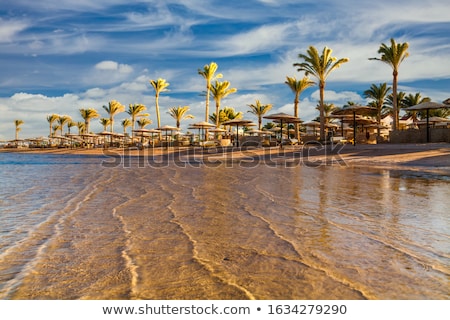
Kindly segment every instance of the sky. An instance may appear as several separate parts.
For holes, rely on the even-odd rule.
[[[148,81],[162,78],[169,82],[169,91],[160,94],[161,125],[175,125],[175,120],[166,112],[171,107],[188,106],[194,118],[182,121],[183,131],[190,124],[205,119],[205,79],[197,72],[206,65],[216,61],[218,70],[237,92],[223,99],[221,105],[243,112],[245,119],[258,121],[247,106],[259,100],[263,104],[273,104],[271,113],[282,112],[293,114],[294,95],[285,83],[286,76],[304,77],[292,64],[299,62],[298,54],[305,54],[309,46],[314,46],[321,52],[325,46],[331,48],[335,58],[349,58],[349,62],[332,72],[326,83],[325,102],[341,107],[349,101],[365,104],[363,93],[373,84],[392,83],[392,69],[387,65],[368,58],[379,57],[378,50],[382,43],[390,44],[390,38],[409,44],[409,57],[404,60],[399,69],[399,91],[418,93],[440,102],[450,97],[450,17],[448,13],[448,0],[349,0],[343,1],[321,0],[167,0],[163,1],[101,0],[16,0],[3,2],[0,8],[0,140],[14,139],[15,132],[14,119],[22,120],[20,139],[49,135],[47,116],[54,113],[71,116],[75,122],[82,121],[79,108],[94,108],[104,117],[108,116],[102,107],[114,99],[127,107],[131,104],[144,104],[153,122],[148,128],[155,128],[157,124],[155,113],[155,92]],[[309,121],[318,116],[317,105],[319,99],[318,86],[313,86],[300,95],[299,115],[302,120]],[[121,131],[120,121],[129,116],[123,112],[115,117],[115,131]],[[91,131],[98,132],[104,130],[97,119],[91,121]],[[210,112],[215,111],[215,103],[211,101]]]

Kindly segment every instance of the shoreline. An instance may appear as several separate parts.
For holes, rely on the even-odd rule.
[[[142,157],[165,158],[174,160],[227,161],[237,162],[242,161],[258,160],[302,162],[315,166],[323,164],[344,163],[351,166],[402,168],[414,168],[418,170],[423,169],[427,171],[431,169],[438,169],[442,172],[450,174],[450,143],[427,143],[425,144],[386,144],[336,145],[332,146],[312,145],[291,146],[264,148],[205,148],[183,147],[157,148],[147,148],[142,150],[117,148],[100,149],[0,149],[0,153],[54,154],[63,155],[75,155],[119,157]]]

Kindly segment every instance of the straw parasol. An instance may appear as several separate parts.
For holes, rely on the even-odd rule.
[[[169,143],[167,137],[168,139],[168,134],[169,130],[171,132],[176,131],[180,131],[181,129],[177,127],[166,125],[155,129],[157,130],[166,132],[166,138],[167,146],[166,144],[167,149],[169,147]]]
[[[297,117],[281,112],[279,113],[271,114],[263,117],[263,118],[272,120],[276,120],[280,121],[280,126],[282,129],[283,123],[283,122],[288,124],[291,123],[298,123],[302,121]],[[282,148],[283,143],[280,143],[280,148]]]
[[[232,119],[234,120],[230,120],[223,122],[224,125],[228,125],[233,126],[231,125],[236,125],[236,142],[238,148],[239,146],[239,134],[238,132],[240,124],[242,126],[248,126],[248,125],[253,123],[254,122],[250,120],[238,119]]]
[[[199,136],[200,134],[200,130],[203,130],[201,131],[205,130],[204,137],[205,141],[207,140],[207,130],[206,130],[204,129],[209,129],[210,128],[215,127],[215,125],[210,123],[206,121],[202,121],[190,125],[189,128],[194,129],[199,129]]]
[[[445,100],[444,103],[433,102],[431,101],[425,102],[406,108],[403,110],[410,111],[426,110],[426,117],[427,137],[427,142],[430,142],[429,120],[429,110],[433,109],[437,109],[450,108],[450,104],[445,103],[445,102],[450,99]]]
[[[376,108],[360,105],[350,105],[338,110],[333,111],[331,115],[349,115],[349,114],[353,115],[353,144],[355,147],[356,143],[356,115],[367,115],[377,110],[376,109]]]

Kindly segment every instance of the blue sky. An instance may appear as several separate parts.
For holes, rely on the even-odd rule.
[[[78,109],[94,107],[106,118],[102,106],[114,99],[125,105],[140,103],[145,104],[156,127],[154,92],[149,83],[150,79],[164,78],[170,84],[169,91],[160,95],[162,124],[174,125],[175,121],[165,112],[172,106],[188,105],[196,119],[182,122],[184,129],[189,123],[204,120],[204,100],[205,81],[196,71],[212,61],[219,65],[219,71],[238,91],[222,101],[222,106],[229,106],[245,113],[245,118],[257,120],[246,110],[257,98],[264,104],[273,104],[273,112],[293,113],[293,94],[284,82],[287,76],[304,77],[291,65],[299,61],[296,57],[311,45],[321,50],[328,45],[336,58],[348,57],[350,61],[332,73],[327,82],[325,101],[341,106],[348,101],[365,103],[361,93],[373,83],[392,82],[392,71],[388,65],[367,59],[378,56],[378,47],[393,37],[398,42],[408,42],[410,55],[400,66],[399,89],[408,93],[420,92],[434,101],[441,101],[450,97],[450,19],[448,15],[448,0],[380,0],[376,2],[363,0],[332,1],[328,0],[248,0],[244,1],[188,0],[145,1],[115,0],[17,0],[3,3],[0,9],[0,140],[14,139],[14,119],[24,120],[20,137],[48,136],[47,115],[54,113],[70,115],[74,121],[81,121]],[[302,92],[299,115],[307,122],[317,116],[318,89],[314,87]],[[119,121],[127,116],[124,112],[116,117],[116,131],[120,130]],[[90,127],[94,131],[102,131],[96,118]]]

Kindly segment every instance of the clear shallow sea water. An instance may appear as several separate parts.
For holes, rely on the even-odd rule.
[[[193,166],[160,163],[159,167],[144,165],[142,161],[131,160],[124,166],[109,165],[118,161],[100,156],[91,156],[0,153],[0,299],[450,299],[450,180],[436,175],[343,166],[292,166],[259,164],[246,167],[237,165]]]

